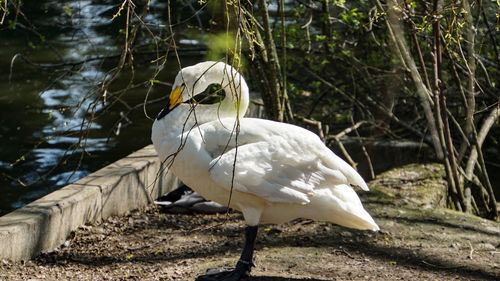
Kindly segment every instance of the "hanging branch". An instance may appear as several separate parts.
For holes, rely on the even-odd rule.
[[[282,64],[281,68],[282,72],[281,102],[281,106],[282,110],[286,113],[283,117],[285,117],[289,121],[293,121],[293,115],[291,107],[289,101],[287,91],[287,49],[286,38],[285,15],[285,0],[280,0],[280,7],[282,39]]]
[[[417,38],[417,31],[414,22],[412,21],[407,0],[404,0],[406,17],[410,26],[411,30],[411,38],[415,47],[415,49],[417,53],[417,57],[419,61],[421,72],[424,78],[425,84],[429,90],[430,88],[431,90],[430,80],[429,80],[423,57],[421,50],[420,45]]]
[[[433,31],[433,59],[434,87],[435,95],[439,100],[439,107],[436,103],[436,116],[441,119],[438,124],[443,135],[442,137],[444,142],[442,145],[445,149],[445,165],[449,190],[452,194],[452,198],[455,204],[455,208],[461,211],[467,211],[467,207],[464,203],[465,201],[463,191],[459,185],[459,177],[453,144],[451,136],[447,113],[446,98],[443,92],[442,63],[441,36],[441,31],[440,16],[442,7],[440,0],[434,0],[433,14],[435,18],[432,25]]]
[[[465,45],[466,43],[467,57],[463,59],[468,73],[468,88],[466,94],[466,106],[465,127],[464,131],[466,135],[471,135],[474,120],[474,116],[476,104],[474,95],[475,89],[475,74],[476,64],[474,56],[474,42],[475,38],[472,14],[471,13],[471,8],[468,0],[463,0],[463,7],[465,11],[466,32],[466,36]],[[460,40],[458,43],[460,47]]]

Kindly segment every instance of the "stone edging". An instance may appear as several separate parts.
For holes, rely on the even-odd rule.
[[[72,184],[68,185],[0,218],[0,259],[8,259],[14,261],[33,258],[42,252],[49,252],[63,244],[70,233],[78,227],[86,223],[98,223],[103,219],[113,215],[122,215],[134,209],[142,208],[151,203],[151,200],[156,198],[170,190],[172,186],[177,186],[177,179],[169,172],[166,176],[164,172],[159,174],[160,162],[152,145],[149,145],[83,178]]]

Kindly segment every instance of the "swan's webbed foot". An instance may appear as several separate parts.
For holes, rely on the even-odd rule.
[[[237,263],[235,268],[231,270],[224,269],[220,270],[208,270],[206,274],[198,277],[195,281],[238,281],[242,278],[250,275],[251,267],[255,266],[252,261],[253,259],[254,245],[257,234],[258,226],[247,226],[245,230],[245,245],[239,261]]]
[[[195,281],[238,281],[245,277],[249,276],[250,274],[251,267],[254,266],[253,263],[249,263],[240,260],[234,269],[229,268],[215,269],[211,269],[207,270],[207,274],[197,277]]]

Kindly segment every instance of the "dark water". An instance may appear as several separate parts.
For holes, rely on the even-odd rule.
[[[19,53],[36,63],[53,64],[82,60],[93,57],[120,54],[122,47],[120,36],[120,20],[110,21],[112,14],[118,9],[110,1],[67,1],[62,4],[58,1],[27,1],[23,7],[24,13],[37,28],[35,33],[22,21],[13,29],[9,29],[4,25],[0,31],[0,192],[0,215],[7,213],[84,176],[150,143],[150,129],[153,122],[145,117],[142,108],[132,111],[128,116],[128,121],[123,121],[117,136],[117,122],[120,118],[120,113],[126,113],[130,110],[120,102],[97,118],[89,127],[89,136],[85,141],[85,155],[80,164],[81,146],[68,154],[74,156],[58,165],[67,153],[67,148],[79,142],[78,133],[87,108],[91,103],[106,72],[118,64],[116,60],[96,60],[79,65],[72,69],[67,67],[41,68],[27,63],[18,55],[11,70],[11,60]],[[130,106],[143,102],[147,88],[142,86],[128,91],[121,99]],[[134,82],[149,81],[154,69],[150,64],[141,64],[135,71]],[[178,69],[176,60],[171,59],[157,79],[161,81],[171,82]],[[151,22],[160,22],[165,4],[159,2],[147,20]],[[130,73],[124,71],[113,85],[111,90],[123,89],[129,81]],[[169,93],[170,87],[159,85],[154,87],[150,98],[157,98]],[[154,117],[161,108],[161,103],[147,107],[150,115]],[[100,112],[113,101],[110,97],[106,103],[100,102],[95,109]],[[190,64],[203,58],[183,58],[183,63]],[[71,17],[67,12],[68,7],[71,12]],[[198,41],[189,41],[190,45]]]

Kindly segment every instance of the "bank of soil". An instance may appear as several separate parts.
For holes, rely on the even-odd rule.
[[[297,220],[281,225],[265,225],[260,228],[256,246],[255,267],[249,280],[473,280],[500,280],[500,224],[438,207],[444,204],[444,182],[442,178],[442,169],[435,165],[412,165],[383,174],[370,184],[373,192],[361,194],[364,205],[380,226],[382,232],[357,231],[337,226],[330,223]],[[144,211],[135,211],[127,216],[110,218],[99,225],[86,225],[74,232],[60,249],[43,255],[31,261],[15,263],[8,261],[0,261],[0,280],[192,280],[208,268],[233,265],[239,257],[242,245],[243,222],[240,214],[236,213],[213,215],[163,213],[153,207]]]

